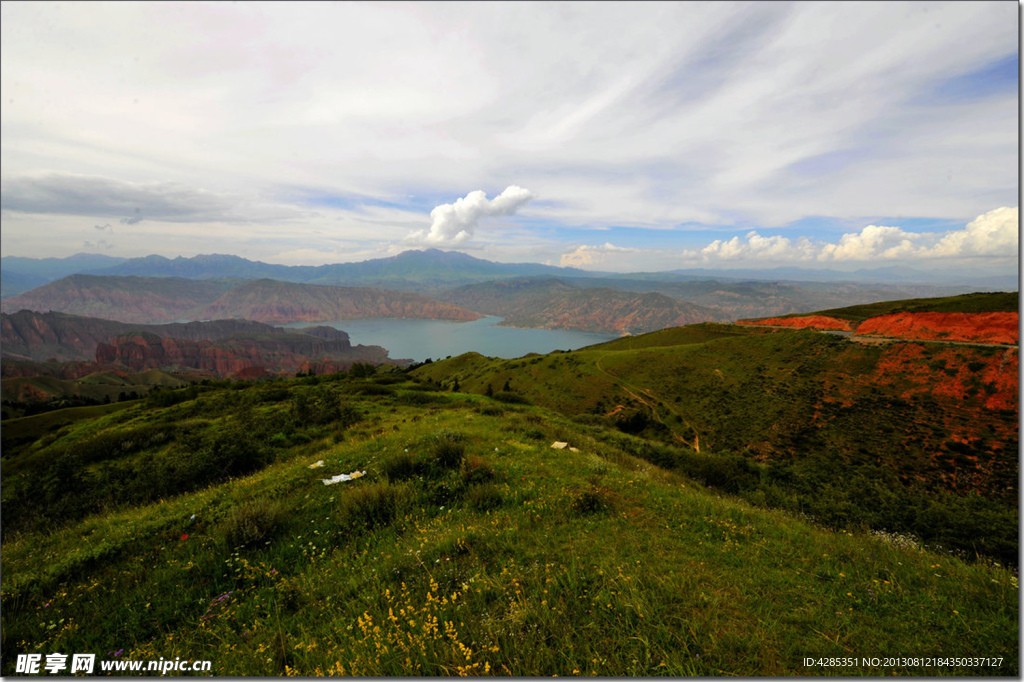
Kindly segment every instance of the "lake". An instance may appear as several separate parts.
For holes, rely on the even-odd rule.
[[[290,328],[317,326],[328,326],[347,332],[352,344],[377,345],[388,349],[391,359],[435,360],[474,351],[486,356],[510,359],[520,357],[532,352],[542,354],[557,350],[571,350],[617,338],[615,335],[565,330],[523,329],[496,326],[504,318],[489,316],[479,320],[461,323],[437,320],[411,319],[364,319],[333,322],[294,323],[283,326]]]

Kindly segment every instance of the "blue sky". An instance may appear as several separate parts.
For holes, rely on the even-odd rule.
[[[123,256],[225,253],[287,264],[357,261],[424,247],[450,248],[497,261],[532,261],[614,271],[795,265],[847,269],[885,265],[1014,272],[1018,263],[1019,5],[1001,2],[307,3],[5,3],[0,8],[1,245],[4,255],[47,257],[90,251]]]

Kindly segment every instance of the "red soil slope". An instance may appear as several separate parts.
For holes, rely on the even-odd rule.
[[[853,331],[849,321],[839,319],[826,316],[813,315],[799,317],[769,318],[752,321],[739,321],[738,324],[782,326],[804,329],[802,328],[810,328],[826,330]]]
[[[1018,327],[1019,317],[1017,312],[977,313],[946,313],[925,312],[921,313],[895,313],[871,318],[861,323],[856,330],[857,335],[869,335],[916,340],[929,340],[1018,345],[1019,339]]]

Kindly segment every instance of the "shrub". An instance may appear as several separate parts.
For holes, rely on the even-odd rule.
[[[391,481],[406,480],[423,473],[423,468],[422,463],[415,460],[414,456],[408,453],[401,453],[386,459],[381,462],[381,472]]]
[[[471,488],[467,496],[468,505],[475,510],[482,512],[492,510],[500,506],[503,502],[503,497],[499,490],[492,484],[489,483]]]
[[[399,403],[410,405],[420,405],[447,403],[451,400],[446,396],[437,394],[432,392],[416,391],[411,391],[400,394],[399,399]]]
[[[540,441],[546,438],[545,434],[542,430],[535,428],[525,430],[524,435],[527,438]]]
[[[466,487],[458,480],[448,479],[430,480],[423,485],[423,491],[424,497],[427,503],[434,506],[444,506],[452,504],[462,497],[466,491]]]
[[[464,459],[465,447],[463,443],[464,437],[461,433],[445,429],[434,435],[433,456],[436,463],[443,467],[451,469],[459,467]]]
[[[606,495],[602,490],[594,488],[584,491],[574,498],[571,505],[573,511],[579,514],[587,515],[601,512],[607,510],[610,506]]]
[[[262,542],[267,542],[280,528],[284,519],[284,513],[279,503],[260,500],[247,502],[233,511],[225,520],[222,526],[222,533],[227,544],[231,547],[250,547]]]
[[[479,408],[478,411],[481,415],[495,417],[504,415],[507,411],[499,405],[484,405]]]
[[[501,402],[509,404],[522,404],[527,405],[531,403],[526,397],[509,391],[499,391],[494,394],[494,399]]]
[[[479,457],[474,456],[469,458],[465,461],[462,474],[463,482],[467,485],[475,485],[488,482],[494,480],[495,476],[494,470]]]
[[[342,525],[369,529],[383,527],[392,524],[404,510],[408,508],[413,497],[412,488],[407,484],[395,485],[389,482],[378,482],[355,487],[348,491],[342,499],[342,504],[335,516]]]
[[[389,386],[381,385],[374,383],[368,383],[359,387],[354,390],[354,394],[368,396],[387,396],[395,394],[395,390]]]

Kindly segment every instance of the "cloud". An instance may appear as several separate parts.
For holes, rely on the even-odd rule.
[[[562,267],[586,268],[600,265],[606,262],[615,254],[638,253],[638,249],[618,247],[610,243],[606,243],[602,246],[595,246],[581,245],[571,252],[562,255],[560,261]]]
[[[406,238],[406,242],[451,246],[461,244],[472,238],[479,222],[482,218],[505,215],[511,216],[534,196],[530,191],[512,184],[492,200],[488,200],[485,193],[481,190],[474,191],[459,199],[453,204],[443,204],[435,207],[431,212],[432,223],[429,231],[419,230],[412,233]]]
[[[60,171],[61,182],[3,183],[5,253],[56,249],[72,253],[82,242],[75,230],[41,236],[56,216],[79,215],[119,228],[118,249],[130,248],[126,233],[145,227],[147,249],[175,256],[185,224],[220,223],[186,243],[188,249],[212,250],[227,233],[243,249],[253,221],[281,221],[298,211],[310,229],[289,222],[282,251],[305,248],[320,228],[344,237],[399,241],[419,228],[425,245],[431,223],[421,215],[446,199],[407,203],[405,196],[462,197],[469,188],[503,188],[510,178],[552,203],[528,206],[535,239],[568,234],[545,255],[555,261],[581,244],[603,244],[610,236],[579,235],[579,230],[638,226],[666,231],[665,251],[689,242],[681,223],[746,227],[730,250],[785,248],[783,243],[749,244],[743,233],[781,234],[774,229],[814,215],[846,222],[866,215],[964,219],[985,207],[1015,205],[1018,191],[1017,7],[1012,3],[720,3],[307,3],[296,9],[279,3],[109,4],[3,3],[0,48],[3,89],[2,171],[13,178],[43,170]],[[393,208],[420,215],[420,222],[357,224],[359,210],[328,226],[338,206],[323,206],[324,222],[308,216],[309,205],[281,197],[277,189],[316,186],[347,195],[397,199]],[[433,234],[436,245],[479,244],[481,234],[462,228]],[[518,250],[521,235],[495,231],[491,246]],[[892,233],[872,236],[897,249],[904,243]],[[838,243],[838,236],[809,232],[797,233]],[[91,187],[71,175],[101,179]],[[279,204],[256,201],[274,195]]]
[[[171,182],[136,183],[105,177],[53,172],[45,172],[4,176],[0,181],[0,208],[6,211],[32,214],[71,215],[99,217],[118,217],[122,224],[135,225],[144,219],[171,222],[243,222],[283,219],[299,216],[300,212],[292,207],[268,204],[240,196],[230,196]]]
[[[770,266],[788,263],[868,263],[881,261],[918,262],[948,260],[993,259],[1016,259],[1019,240],[1019,207],[1001,207],[980,215],[961,229],[942,232],[911,232],[897,226],[867,225],[859,231],[844,234],[835,242],[820,241],[807,236],[792,238],[779,235],[766,236],[752,230],[743,236],[714,240],[703,248],[683,250],[675,253],[675,266],[742,262],[756,266]],[[618,253],[638,254],[647,259],[660,258],[662,252],[640,249],[624,249],[607,243],[603,246],[581,246],[561,256],[562,266],[589,267],[610,263]]]
[[[983,214],[968,224],[964,230],[947,233],[931,250],[931,254],[936,257],[951,256],[1007,256],[1017,253],[1019,242],[1020,221],[1018,207],[1002,207]]]
[[[726,241],[715,240],[699,252],[705,260],[716,259],[757,259],[772,260],[782,258],[804,260],[813,252],[813,245],[808,238],[802,237],[794,241],[782,236],[763,237],[755,231],[750,231],[743,240],[738,236]]]
[[[868,225],[858,233],[849,233],[842,236],[837,244],[824,244],[817,255],[818,260],[853,261],[862,261],[878,258],[886,259],[914,255],[919,248],[916,243],[925,238],[925,234],[908,233],[899,227],[889,226]]]
[[[141,213],[141,209],[137,208],[135,210],[135,215],[127,218],[121,218],[120,220],[121,224],[132,225],[139,223],[143,220]]]
[[[108,250],[112,249],[114,245],[109,243],[105,240],[99,240],[96,242],[92,242],[87,240],[83,242],[83,247],[87,249],[102,250]]]
[[[102,225],[94,225],[93,228],[99,231],[103,231],[108,230],[113,231],[113,226],[109,223]]]

